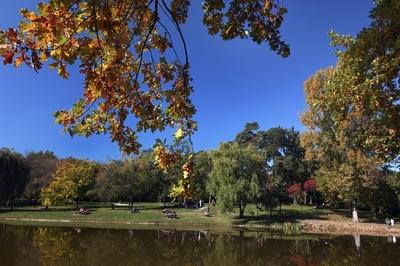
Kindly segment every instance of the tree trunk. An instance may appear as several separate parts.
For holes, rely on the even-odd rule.
[[[242,218],[244,217],[244,208],[245,208],[244,204],[242,200],[240,200],[239,210],[240,214],[239,212],[239,217]]]
[[[359,222],[358,215],[357,207],[357,203],[355,199],[352,199],[352,220],[354,223],[358,223]]]
[[[79,197],[76,197],[75,202],[77,211],[78,209],[79,211]]]
[[[184,196],[183,203],[184,208],[188,208],[187,198],[185,197]]]
[[[9,194],[6,205],[7,208],[9,208],[11,198],[11,194]]]
[[[307,205],[307,192],[304,192],[304,205]]]
[[[133,195],[131,195],[130,198],[130,207],[132,210],[133,206]]]
[[[270,217],[272,217],[272,206],[270,209]]]
[[[282,202],[279,202],[279,214],[281,217],[282,213]]]

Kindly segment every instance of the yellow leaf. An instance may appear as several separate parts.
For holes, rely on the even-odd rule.
[[[14,66],[16,67],[20,67],[22,64],[24,60],[22,56],[21,56],[17,58],[16,58],[14,62]]]
[[[43,52],[40,56],[41,61],[43,62],[47,60],[47,56],[46,53]]]
[[[65,64],[64,64],[60,65],[60,66],[58,70],[58,74],[65,79],[68,79],[69,78],[69,74],[66,70],[66,68]]]
[[[182,129],[183,128],[179,128],[174,134],[175,139],[178,141],[184,137],[184,133]]]

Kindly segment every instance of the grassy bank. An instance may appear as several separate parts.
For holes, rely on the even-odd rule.
[[[220,214],[215,207],[211,207],[211,217],[204,216],[204,211],[196,209],[177,207],[173,205],[167,207],[176,211],[178,217],[175,219],[168,218],[162,213],[163,205],[159,203],[136,203],[134,206],[140,210],[138,213],[131,213],[128,207],[112,210],[109,204],[84,204],[83,206],[90,211],[90,215],[83,215],[76,213],[73,206],[61,206],[45,211],[37,207],[23,207],[12,210],[4,210],[0,211],[0,219],[8,218],[23,219],[67,220],[77,222],[91,221],[106,222],[140,222],[178,224],[208,224],[229,226],[237,224],[249,224],[266,225],[288,221],[292,222],[303,219],[319,219],[327,216],[328,212],[325,210],[316,210],[311,207],[306,206],[302,207],[298,206],[283,206],[282,212],[274,211],[271,216],[269,211],[261,211],[257,216],[254,211],[253,205],[248,207],[244,218],[240,219],[237,210],[229,214]]]
[[[254,206],[249,206],[244,218],[240,219],[237,210],[229,214],[220,214],[213,206],[211,209],[211,217],[205,216],[203,211],[197,209],[183,208],[172,205],[168,207],[176,211],[177,215],[176,219],[167,218],[162,212],[163,206],[159,203],[136,203],[135,206],[141,210],[137,213],[131,213],[127,207],[123,208],[112,209],[109,204],[96,204],[84,204],[83,206],[90,210],[90,214],[84,215],[76,213],[73,206],[64,206],[53,208],[47,211],[42,210],[37,207],[25,207],[17,208],[11,211],[2,209],[0,212],[0,221],[27,222],[43,223],[88,224],[104,224],[112,227],[122,225],[156,225],[186,227],[194,226],[203,227],[230,227],[235,226],[249,228],[260,228],[281,229],[283,224],[294,223],[306,224],[306,229],[311,228],[316,232],[315,228],[321,228],[321,232],[328,233],[331,231],[340,231],[346,228],[346,233],[354,230],[359,231],[362,229],[364,233],[368,233],[368,229],[365,226],[356,228],[351,227],[351,221],[350,212],[343,210],[331,210],[327,209],[319,210],[309,206],[303,206],[289,205],[283,206],[281,211],[273,209],[272,216],[269,210],[265,210],[256,215]],[[374,224],[381,229],[382,221],[378,220],[368,213],[360,212],[361,222]],[[324,222],[318,227],[309,226],[311,224],[321,224],[320,221]],[[342,224],[348,224],[345,228]]]

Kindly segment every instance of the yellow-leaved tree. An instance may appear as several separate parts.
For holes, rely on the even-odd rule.
[[[61,161],[57,166],[56,172],[53,179],[49,185],[42,190],[41,195],[41,201],[44,206],[49,206],[75,202],[77,209],[79,206],[79,200],[83,198],[89,189],[93,186],[98,169],[98,165],[96,163],[89,161],[70,158]]]
[[[330,203],[352,203],[353,215],[353,221],[358,221],[356,201],[373,206],[368,197],[372,191],[383,178],[381,169],[389,166],[400,167],[400,53],[400,19],[398,15],[400,11],[400,2],[393,0],[381,0],[376,2],[370,16],[372,20],[370,26],[364,29],[354,37],[348,36],[341,36],[331,32],[332,44],[340,47],[337,52],[338,61],[335,67],[323,70],[316,73],[305,82],[305,91],[308,110],[303,114],[302,121],[309,130],[302,135],[302,143],[306,150],[306,158],[318,161],[320,167],[316,174],[318,188]]]

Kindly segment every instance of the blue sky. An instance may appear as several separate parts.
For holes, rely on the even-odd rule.
[[[334,48],[330,47],[328,33],[332,29],[340,33],[354,35],[369,24],[369,12],[373,5],[371,0],[338,0],[332,1],[310,0],[280,0],[289,10],[281,31],[283,39],[291,45],[291,56],[285,59],[270,52],[267,45],[257,45],[248,40],[238,40],[225,42],[216,37],[209,36],[206,29],[201,22],[201,1],[192,0],[189,23],[183,27],[188,46],[194,87],[195,91],[192,98],[197,110],[195,118],[199,124],[199,129],[193,139],[196,150],[217,148],[220,142],[232,140],[243,127],[246,122],[257,121],[262,129],[278,126],[289,127],[293,126],[299,130],[303,130],[298,116],[306,108],[303,90],[303,82],[317,70],[335,64]],[[15,69],[9,65],[5,67],[0,65],[0,147],[9,147],[23,153],[34,150],[51,150],[61,157],[73,156],[103,161],[120,157],[121,153],[115,143],[111,143],[107,136],[96,136],[88,138],[78,137],[73,138],[63,133],[61,127],[55,124],[52,114],[56,110],[69,107],[82,93],[82,77],[77,73],[72,73],[70,80],[62,80],[55,72],[45,68],[38,74],[26,67]],[[20,17],[18,11],[22,7],[33,8],[36,1],[27,0],[4,1],[0,10],[0,28],[16,27]],[[155,138],[165,135],[147,133],[140,135],[139,139],[146,149],[151,147]]]

